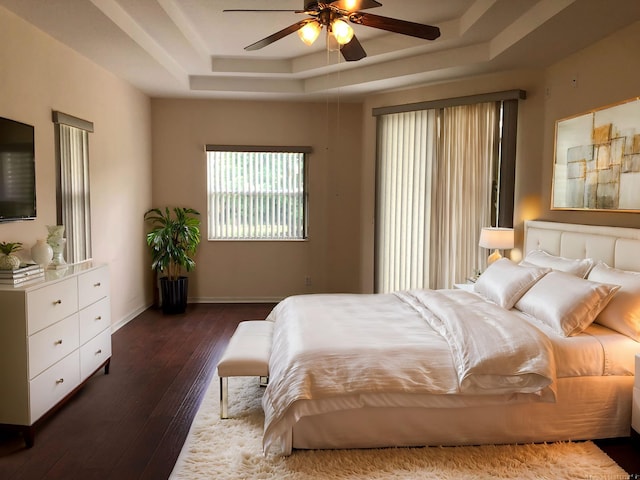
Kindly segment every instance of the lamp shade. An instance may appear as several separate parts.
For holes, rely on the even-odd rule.
[[[484,227],[481,231],[479,246],[490,249],[512,249],[514,246],[514,231],[512,228],[490,227]]]
[[[306,45],[311,46],[319,36],[321,32],[322,26],[318,22],[314,21],[310,21],[303,26],[298,30],[298,34],[300,38]]]
[[[336,40],[340,45],[344,45],[350,42],[354,35],[353,29],[344,21],[340,19],[337,19],[332,22],[331,26],[331,30]]]

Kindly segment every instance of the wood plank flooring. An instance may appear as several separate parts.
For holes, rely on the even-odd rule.
[[[188,306],[186,315],[165,316],[158,310],[149,309],[113,335],[113,355],[110,375],[98,373],[61,409],[41,424],[37,431],[33,449],[25,449],[21,437],[15,433],[0,433],[0,479],[32,480],[41,479],[90,480],[164,479],[168,477],[178,456],[202,397],[211,379],[217,362],[238,322],[251,319],[263,319],[272,308],[271,304],[205,304]],[[632,473],[640,473],[640,450],[628,439],[597,442],[619,464]]]

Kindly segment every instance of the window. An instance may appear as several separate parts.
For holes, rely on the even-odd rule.
[[[513,185],[515,161],[515,140],[518,99],[525,97],[521,90],[470,97],[375,109],[374,113],[378,118],[378,146],[376,200],[375,289],[379,292],[416,288],[450,288],[484,266],[486,257],[480,254],[478,239],[482,227],[490,225],[513,226]]]
[[[207,145],[208,205],[208,240],[301,240],[306,238],[307,228],[306,154],[311,152],[310,147],[238,147]]]
[[[77,263],[91,258],[91,221],[89,179],[89,152],[88,147],[89,133],[93,131],[93,123],[56,111],[52,111],[52,119],[55,124],[56,146],[58,168],[57,189],[58,194],[57,209],[57,223],[65,226],[66,248],[65,258],[68,263]]]

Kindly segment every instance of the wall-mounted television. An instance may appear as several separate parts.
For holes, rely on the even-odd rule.
[[[35,157],[34,140],[34,127],[20,122],[0,117],[0,222],[35,219],[36,215]]]

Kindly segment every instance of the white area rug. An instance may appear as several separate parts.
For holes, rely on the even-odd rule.
[[[171,476],[175,480],[214,479],[218,480],[261,479],[294,480],[327,480],[350,479],[367,480],[390,479],[396,480],[435,479],[554,479],[627,479],[628,475],[592,442],[468,447],[399,448],[362,450],[296,451],[289,457],[264,457],[261,448],[263,422],[263,414],[260,402],[263,390],[259,387],[257,378],[230,378],[229,383],[229,419],[219,420],[219,382],[216,374],[211,383]]]

